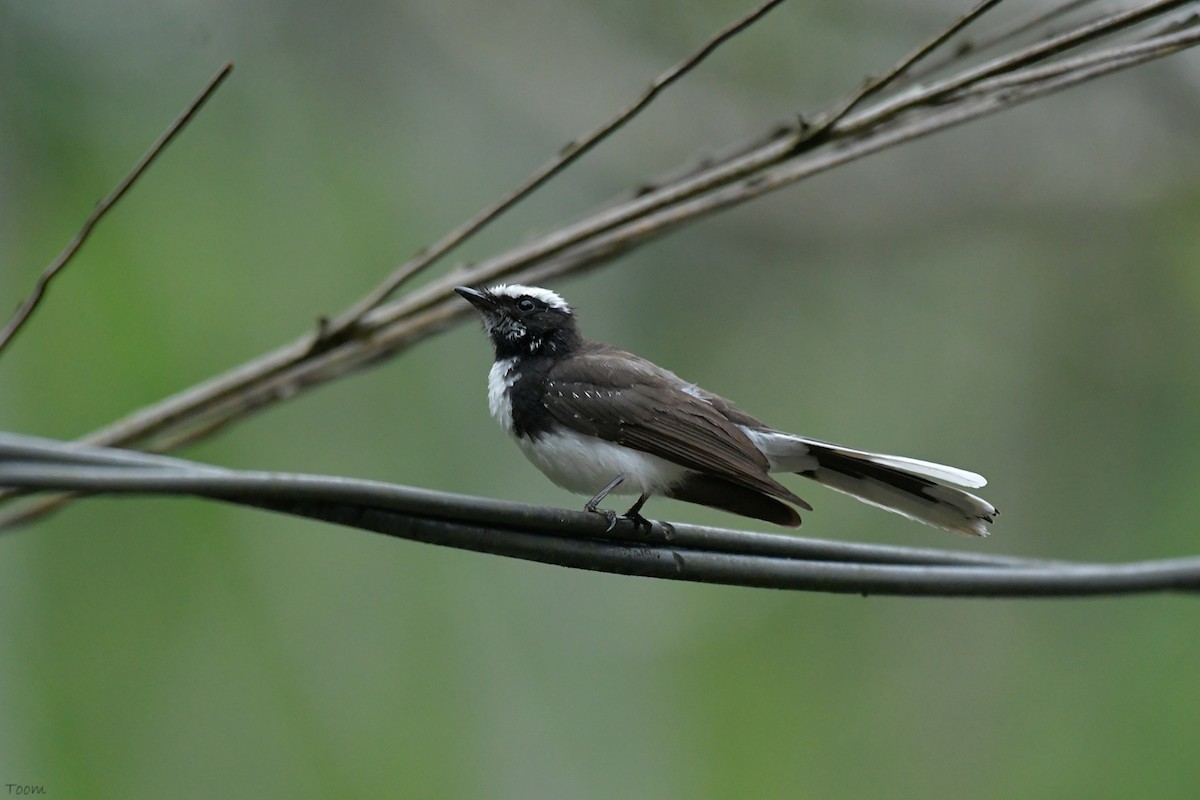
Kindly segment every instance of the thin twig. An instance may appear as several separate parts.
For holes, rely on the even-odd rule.
[[[0,333],[0,352],[9,344],[35,311],[46,292],[50,283],[67,265],[80,249],[98,223],[121,199],[158,156],[174,139],[215,92],[232,71],[234,65],[230,62],[214,75],[202,91],[159,137],[118,185],[98,203],[69,244],[41,274],[32,290]]]
[[[1117,46],[1104,51],[1082,55],[995,76],[975,83],[965,93],[987,95],[1009,88],[1025,91],[1040,84],[1049,88],[1059,79],[1077,82],[1122,69],[1129,63],[1170,54],[1200,41],[1200,29],[1194,28],[1158,34],[1138,42]]]
[[[654,79],[646,90],[631,104],[587,135],[569,142],[551,159],[539,167],[519,185],[466,221],[397,269],[382,283],[336,319],[328,323],[320,333],[320,341],[337,340],[358,324],[364,315],[381,304],[406,282],[437,261],[543,185],[632,119],[645,108],[664,90],[690,72],[724,43],[749,27],[784,1],[768,0],[760,6],[713,36],[691,55]]]
[[[876,128],[873,136],[852,140],[841,147],[810,158],[785,161],[757,172],[753,177],[643,217],[631,224],[639,228],[671,228],[705,214],[709,214],[883,150],[981,117],[1118,70],[1200,44],[1200,29],[1193,28],[1118,47],[1072,61],[1069,71],[1054,67],[1032,67],[978,84],[955,95],[956,102],[937,106],[920,116],[889,128]],[[861,114],[873,117],[872,124],[879,125],[886,117],[869,108]],[[632,235],[632,231],[616,227],[604,235],[618,237]],[[846,127],[856,127],[861,123],[852,118],[845,121]]]
[[[874,108],[856,115],[841,126],[843,133],[850,134],[869,129],[883,120],[923,104],[934,104],[988,78],[1017,71],[1022,68],[1078,48],[1083,45],[1134,27],[1154,18],[1163,16],[1196,0],[1159,0],[1144,6],[1119,10],[1108,15],[1087,21],[1079,26],[1015,52],[998,57],[927,86],[918,86],[881,102]]]
[[[644,224],[658,209],[681,204],[729,185],[750,185],[758,182],[761,173],[786,159],[795,158],[803,145],[813,145],[816,131],[823,130],[832,138],[862,137],[872,128],[905,111],[926,106],[939,106],[948,97],[979,81],[1045,59],[1165,13],[1194,0],[1163,0],[1144,8],[1120,11],[1059,36],[975,68],[928,87],[919,87],[848,118],[850,110],[868,96],[879,91],[994,4],[983,3],[901,61],[884,75],[846,98],[816,126],[775,131],[762,147],[700,170],[690,169],[682,180],[641,193],[633,199],[509,251],[501,259],[511,264],[526,264],[552,257],[589,238],[603,235],[631,221],[643,232],[648,226]],[[375,324],[386,324],[447,295],[450,284],[442,280],[423,289],[372,318]],[[489,280],[509,274],[510,268],[484,269],[480,267],[454,277],[455,282]]]
[[[805,132],[804,141],[818,141],[865,99],[880,92],[897,81],[915,65],[1003,0],[983,0],[979,4],[962,16],[947,28],[907,55],[881,76],[868,79],[861,88],[846,97]]]
[[[657,196],[640,197],[496,257],[480,262],[467,273],[458,273],[438,280],[377,313],[378,324],[398,324],[413,313],[449,299],[452,285],[465,279],[479,282],[512,278],[524,280],[535,270],[539,279],[559,276],[619,253],[695,219],[897,145],[1070,86],[1112,71],[1196,45],[1200,38],[1195,30],[1187,30],[1135,44],[1116,46],[1068,64],[1079,73],[1062,75],[1062,69],[1034,67],[1012,73],[1009,81],[987,78],[993,71],[980,72],[979,82],[989,90],[985,95],[961,89],[945,98],[949,87],[931,87],[927,95],[908,97],[908,104],[900,107],[888,101],[845,119],[838,129],[850,140],[833,149],[785,160],[779,154],[790,146],[786,140],[775,141],[749,157],[755,159],[753,174],[733,183],[712,180],[711,176],[696,177],[709,191],[693,193],[690,186],[670,186],[660,190],[669,197],[669,202]],[[922,116],[910,115],[903,124],[884,129],[881,124],[904,110],[922,110]],[[726,165],[731,174],[744,171],[739,165]],[[1029,83],[1016,92],[1018,82]]]
[[[961,42],[942,58],[928,60],[917,69],[910,70],[896,83],[915,81],[942,70],[967,56],[979,54],[1031,31],[1041,29],[1051,21],[1071,13],[1085,6],[1093,4],[1100,0],[1068,0],[1070,1],[1046,9],[1038,10],[1027,18],[1016,20],[983,36]],[[1046,32],[1047,36],[1056,35],[1052,32]]]

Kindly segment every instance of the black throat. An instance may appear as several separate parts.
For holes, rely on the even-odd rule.
[[[512,420],[512,433],[519,438],[537,439],[556,428],[557,423],[545,407],[542,400],[548,376],[558,358],[549,356],[517,356],[510,373],[515,379],[507,391]]]
[[[539,332],[531,332],[519,338],[511,338],[498,331],[493,334],[492,339],[496,360],[516,358],[519,364],[527,359],[532,360],[565,358],[571,356],[581,347],[583,340],[576,327],[572,325]]]

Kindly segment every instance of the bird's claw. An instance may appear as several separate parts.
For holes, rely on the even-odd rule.
[[[635,526],[635,530],[644,534],[648,534],[652,531],[653,522],[636,512],[628,512],[619,516],[614,510],[586,505],[584,511],[602,516],[608,522],[604,533],[611,533],[616,527],[618,520],[627,520]]]
[[[607,525],[605,533],[611,533],[615,528],[618,517],[614,510],[598,508],[589,504],[585,506],[585,511],[597,514],[605,518]]]
[[[636,530],[644,534],[649,534],[652,528],[652,522],[637,512],[632,511],[622,515],[622,519],[628,520],[634,524]]]

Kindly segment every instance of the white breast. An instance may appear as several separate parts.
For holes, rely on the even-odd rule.
[[[656,456],[569,430],[561,430],[533,439],[518,437],[516,441],[529,460],[558,486],[579,494],[594,495],[618,475],[624,475],[624,480],[612,493],[617,494],[658,494],[681,481],[690,473],[688,469]]]

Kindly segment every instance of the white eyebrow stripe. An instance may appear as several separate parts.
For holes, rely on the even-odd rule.
[[[569,313],[573,313],[572,307],[559,295],[548,289],[518,284],[498,284],[487,291],[496,296],[514,298],[526,295],[537,299],[550,307]]]

